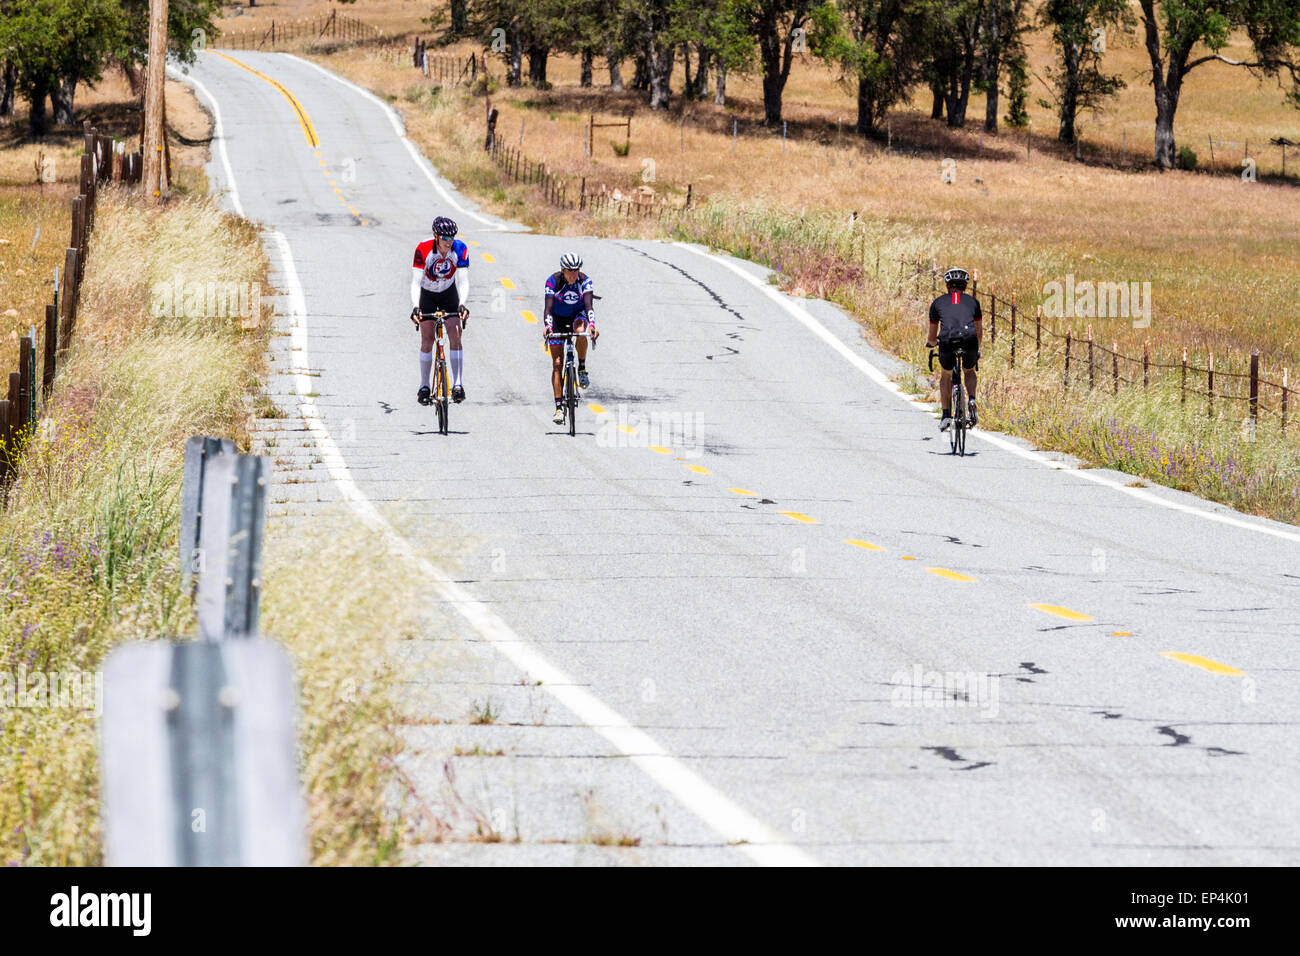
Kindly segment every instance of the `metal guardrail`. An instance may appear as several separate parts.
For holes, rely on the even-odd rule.
[[[180,560],[198,600],[198,639],[179,643],[163,641],[128,644],[113,651],[105,665],[105,703],[101,726],[106,861],[114,866],[300,866],[306,860],[305,812],[297,777],[296,696],[290,661],[279,645],[258,636],[262,533],[269,462],[264,458],[237,454],[230,440],[198,437],[188,440],[182,487]]]

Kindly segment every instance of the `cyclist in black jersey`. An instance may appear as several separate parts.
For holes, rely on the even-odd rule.
[[[978,300],[965,292],[969,278],[968,272],[959,268],[952,268],[944,274],[947,292],[932,303],[929,309],[929,330],[926,347],[933,348],[937,345],[941,369],[939,391],[942,408],[940,431],[948,431],[952,422],[952,375],[955,364],[955,349],[962,348],[965,386],[969,401],[969,418],[971,427],[977,424],[975,395],[980,342],[982,338],[982,312]]]

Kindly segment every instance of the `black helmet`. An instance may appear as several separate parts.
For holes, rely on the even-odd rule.
[[[458,227],[456,222],[446,217],[439,216],[433,221],[432,228],[435,235],[440,238],[454,238],[458,231]]]
[[[966,270],[959,268],[952,268],[944,273],[944,280],[946,284],[957,284],[964,288],[971,278]]]

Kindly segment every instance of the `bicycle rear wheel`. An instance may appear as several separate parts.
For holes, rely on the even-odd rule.
[[[577,380],[573,366],[569,364],[566,368],[565,379],[565,398],[567,410],[569,433],[571,437],[576,436]]]
[[[963,391],[959,385],[954,383],[951,394],[952,404],[951,408],[952,419],[949,431],[951,450],[953,454],[959,454],[959,443],[963,439],[959,437],[962,431],[962,405]]]
[[[952,443],[954,454],[964,457],[966,430],[968,419],[968,412],[967,399],[964,384],[964,376],[962,367],[959,362],[954,371],[955,378],[953,392],[953,405]]]

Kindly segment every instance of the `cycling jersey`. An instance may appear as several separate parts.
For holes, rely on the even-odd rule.
[[[544,317],[547,330],[571,331],[574,318],[585,318],[590,327],[594,328],[594,315],[592,306],[594,291],[592,279],[581,271],[573,284],[565,282],[563,273],[555,273],[546,279]]]
[[[982,311],[977,299],[966,292],[947,292],[934,300],[929,309],[929,320],[932,326],[938,324],[938,341],[948,341],[973,337],[976,333],[974,322],[982,319]]]
[[[413,268],[422,270],[420,281],[420,288],[432,292],[441,292],[449,288],[455,280],[457,269],[465,269],[469,266],[467,245],[459,239],[453,240],[451,252],[445,256],[438,252],[436,237],[431,237],[418,244],[414,257]]]

